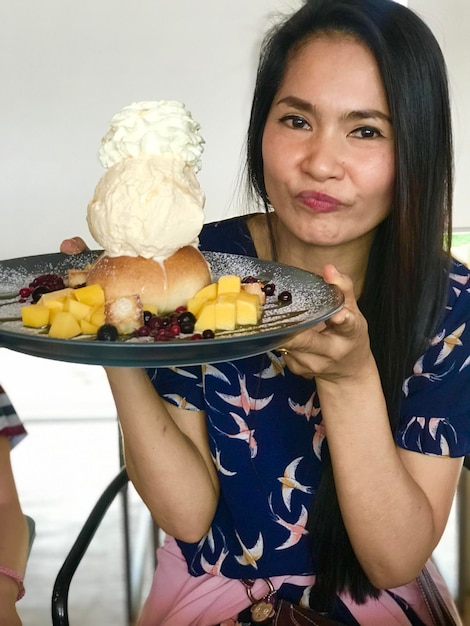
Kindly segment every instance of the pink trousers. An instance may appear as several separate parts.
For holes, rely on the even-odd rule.
[[[166,536],[164,543],[157,551],[158,564],[149,595],[145,603],[136,626],[214,626],[225,622],[227,626],[235,624],[238,613],[250,605],[244,586],[240,581],[210,574],[194,577],[188,573],[187,565],[175,540]],[[364,605],[357,605],[348,596],[342,599],[361,626],[409,626],[409,621],[403,614],[398,605],[386,592],[377,600],[372,600]],[[393,590],[415,610],[426,625],[433,626],[416,582]],[[430,561],[427,567],[446,600],[455,613],[456,624],[461,623],[447,587],[434,566]],[[284,582],[306,586],[314,584],[314,576],[275,576],[270,579],[277,590]],[[268,590],[266,583],[261,579],[256,581],[253,590],[253,597],[262,597]]]

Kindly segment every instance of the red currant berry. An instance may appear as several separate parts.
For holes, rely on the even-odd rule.
[[[160,317],[153,315],[152,316],[146,324],[152,332],[154,330],[159,330],[162,326]]]

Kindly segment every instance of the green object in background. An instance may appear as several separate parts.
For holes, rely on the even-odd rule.
[[[470,244],[470,231],[466,232],[454,232],[452,236],[452,247],[460,246],[463,245]]]

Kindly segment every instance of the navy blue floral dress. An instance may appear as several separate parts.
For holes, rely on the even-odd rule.
[[[327,448],[321,412],[314,382],[295,375],[286,368],[281,354],[274,352],[230,362],[191,367],[149,370],[151,380],[162,397],[178,406],[206,412],[211,453],[219,475],[221,490],[220,501],[209,533],[197,544],[178,542],[187,561],[190,573],[196,576],[206,573],[218,574],[231,578],[261,578],[285,574],[311,574],[313,570],[305,527],[308,513],[320,476],[323,458]],[[453,264],[447,313],[431,347],[417,362],[411,375],[404,381],[402,419],[396,442],[403,448],[428,454],[460,457],[470,453],[470,271],[458,263]],[[246,216],[205,225],[200,238],[200,249],[254,256],[256,252],[246,224]],[[303,589],[286,583],[279,591],[279,596],[299,602]],[[336,617],[349,624],[357,623],[345,607],[339,603]],[[409,607],[404,607],[412,624],[422,624]]]

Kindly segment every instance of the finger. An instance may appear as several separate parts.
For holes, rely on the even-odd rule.
[[[345,298],[345,305],[347,306],[352,304],[356,304],[356,299],[354,291],[354,285],[352,279],[348,276],[339,272],[335,266],[331,264],[327,264],[323,269],[323,278],[326,283],[337,286],[343,293]]]
[[[88,249],[87,245],[82,238],[77,236],[63,241],[60,246],[60,251],[65,254],[72,255],[80,253]]]

